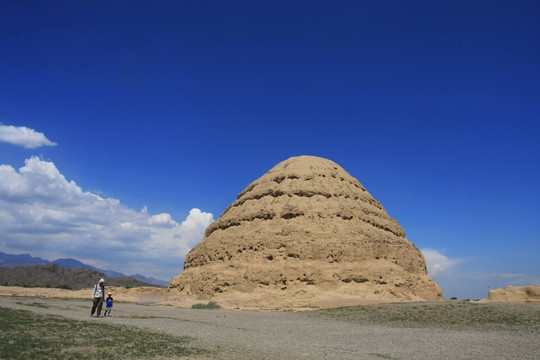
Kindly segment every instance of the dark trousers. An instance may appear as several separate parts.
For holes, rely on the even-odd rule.
[[[91,316],[93,316],[95,311],[97,306],[97,317],[99,317],[101,313],[104,299],[101,297],[95,297],[93,300],[93,304],[91,312]]]

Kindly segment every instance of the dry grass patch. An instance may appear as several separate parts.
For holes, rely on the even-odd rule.
[[[374,324],[401,327],[436,327],[462,329],[497,330],[516,330],[536,332],[540,332],[540,304],[510,304],[506,303],[492,304],[481,304],[462,301],[443,301],[435,302],[398,303],[326,309],[307,313],[307,315],[366,324]]]
[[[103,359],[107,358],[119,359],[177,358],[207,353],[202,350],[190,347],[191,338],[172,336],[167,334],[99,322],[80,321],[67,319],[58,316],[37,314],[29,311],[8,309],[0,307],[0,359]]]

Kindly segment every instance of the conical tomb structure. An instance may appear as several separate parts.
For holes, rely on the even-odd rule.
[[[208,227],[202,241],[194,247],[186,257],[183,272],[172,279],[169,288],[185,295],[244,296],[272,298],[298,298],[311,299],[352,298],[372,301],[427,300],[443,299],[439,286],[427,275],[425,259],[415,245],[406,239],[404,231],[397,221],[388,215],[381,204],[373,198],[360,182],[335,163],[327,159],[310,156],[299,156],[283,161],[248,186],[217,220]]]

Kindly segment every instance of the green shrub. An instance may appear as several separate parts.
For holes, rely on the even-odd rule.
[[[221,307],[220,305],[213,301],[211,301],[207,303],[209,304],[201,304],[203,303],[194,304],[192,305],[192,309],[220,309]]]

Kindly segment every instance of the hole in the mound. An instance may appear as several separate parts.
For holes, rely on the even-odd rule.
[[[285,213],[281,215],[281,218],[288,220],[290,219],[304,215],[302,212],[297,212],[299,213]]]

